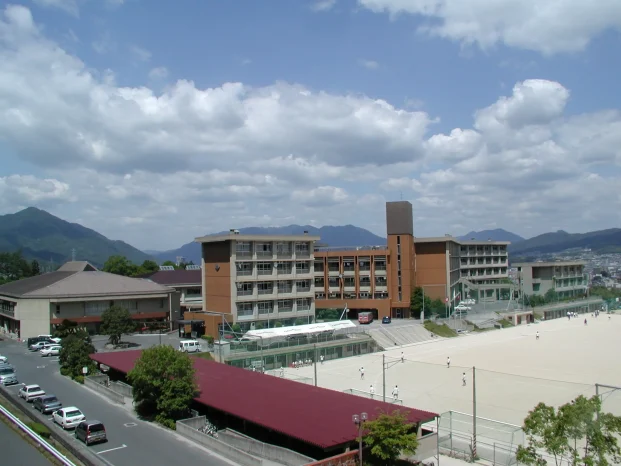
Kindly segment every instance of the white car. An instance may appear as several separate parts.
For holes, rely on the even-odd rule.
[[[27,402],[32,402],[34,399],[45,395],[45,391],[39,386],[34,384],[30,385],[23,384],[19,391],[18,396],[22,398]]]
[[[8,358],[4,356],[0,355],[0,364],[4,364],[8,363]]]
[[[50,338],[50,342],[51,341],[56,344],[60,344],[62,339],[60,338]]]
[[[51,356],[55,356],[59,355],[61,347],[60,345],[52,345],[41,349],[40,353],[42,357]]]
[[[454,308],[456,309],[454,310],[459,311],[467,311],[471,310],[471,308],[463,304],[460,304]]]
[[[476,301],[473,299],[469,299],[471,298],[465,300],[465,302],[466,305],[472,305],[476,304]]]
[[[40,341],[31,345],[29,349],[34,352],[36,351],[40,351],[45,345],[49,345],[49,343],[48,342]]]
[[[85,420],[84,414],[76,407],[65,407],[58,410],[53,413],[53,422],[59,425],[65,429],[69,429],[74,428],[84,420]]]

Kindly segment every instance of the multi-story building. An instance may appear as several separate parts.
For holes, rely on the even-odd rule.
[[[258,329],[271,326],[283,326],[312,323],[315,313],[314,267],[314,244],[320,237],[305,235],[244,235],[233,229],[228,234],[201,237],[196,239],[202,246],[202,273],[203,307],[210,314],[201,316],[205,323],[206,334],[216,335],[224,318],[229,325],[238,324],[242,330]]]
[[[518,271],[518,277],[523,294],[528,296],[535,295],[544,295],[550,290],[554,290],[557,294],[559,298],[581,297],[586,294],[588,286],[588,279],[584,269],[586,261],[577,260],[573,261],[540,262],[520,263],[512,264]]]
[[[507,248],[510,242],[506,241],[488,241],[460,240],[460,261],[461,277],[477,285],[496,284],[508,279],[508,253]]]

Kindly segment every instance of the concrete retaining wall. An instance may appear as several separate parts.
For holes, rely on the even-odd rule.
[[[432,433],[419,438],[418,439],[418,446],[415,455],[409,458],[414,460],[421,461],[430,458],[437,455],[437,433]]]
[[[84,378],[84,384],[89,388],[105,396],[111,400],[117,403],[121,404],[125,404],[125,397],[121,394],[114,391],[112,389],[101,383],[102,381],[106,381],[107,376],[93,376]]]
[[[186,438],[196,443],[216,452],[242,466],[263,466],[263,461],[242,451],[207,434],[199,432],[197,429],[205,424],[205,416],[199,416],[199,417],[177,421],[176,426],[177,433]]]
[[[294,451],[288,449],[265,443],[259,441],[246,436],[230,429],[226,429],[218,432],[219,439],[236,448],[247,452],[252,455],[271,460],[284,465],[291,466],[297,466],[314,461],[314,459],[300,454]]]
[[[322,460],[306,464],[306,466],[356,466],[358,462],[358,450],[354,450],[332,457]]]
[[[133,398],[133,390],[131,386],[122,382],[114,381],[110,383],[110,388],[114,391],[125,397]]]

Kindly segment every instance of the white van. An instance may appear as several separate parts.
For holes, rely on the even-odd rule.
[[[190,353],[195,352],[199,352],[202,350],[201,346],[199,342],[194,340],[181,340],[179,344],[179,351]]]

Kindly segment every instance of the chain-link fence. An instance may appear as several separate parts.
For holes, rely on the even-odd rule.
[[[600,398],[602,402],[602,412],[606,412],[617,416],[621,416],[621,387],[602,384],[596,384],[596,393]]]

